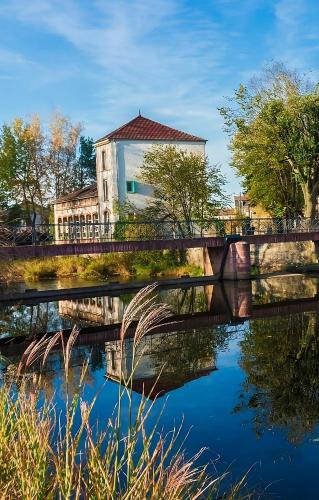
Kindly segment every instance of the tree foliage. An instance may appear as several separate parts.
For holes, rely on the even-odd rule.
[[[79,153],[78,164],[78,181],[79,187],[83,187],[95,181],[96,179],[96,158],[94,146],[94,142],[92,138],[88,137],[81,136],[80,139]]]
[[[149,213],[151,218],[175,221],[185,221],[189,230],[191,221],[201,222],[214,216],[219,208],[225,204],[225,197],[223,191],[224,179],[218,167],[210,165],[207,158],[203,155],[172,146],[154,146],[144,157],[144,162],[141,168],[140,179],[143,183],[151,186],[153,190],[153,198],[146,209],[146,213]]]
[[[247,331],[241,343],[241,350],[242,354],[240,363],[246,374],[246,379],[243,385],[244,390],[240,397],[241,401],[235,411],[241,411],[249,409],[252,413],[252,424],[257,434],[261,435],[274,426],[283,428],[287,433],[289,441],[297,443],[302,441],[307,433],[311,432],[317,424],[319,417],[319,395],[318,391],[319,377],[319,352],[318,319],[317,313],[300,313],[289,316],[254,320],[249,331]]]
[[[272,214],[290,216],[303,213],[306,217],[315,216],[316,201],[319,189],[319,94],[316,86],[312,85],[304,78],[293,72],[288,71],[283,65],[275,64],[266,70],[262,79],[251,82],[250,86],[240,86],[231,100],[231,105],[220,110],[225,120],[226,128],[231,137],[232,165],[243,178],[244,186],[251,201],[260,205]]]
[[[81,124],[72,124],[69,119],[59,114],[55,114],[50,121],[47,131],[44,133],[39,116],[34,116],[28,122],[19,118],[14,120],[11,124],[3,124],[0,133],[0,208],[8,213],[16,214],[24,212],[26,218],[30,223],[37,213],[43,215],[46,208],[51,201],[66,193],[89,184],[95,180],[95,158],[92,139],[81,136]]]
[[[45,189],[48,179],[48,172],[46,168],[44,157],[44,137],[42,133],[39,119],[36,115],[29,123],[25,123],[20,119],[14,120],[11,126],[4,125],[0,137],[0,189],[2,206],[10,206],[20,204],[23,208],[30,220],[34,216],[37,207],[44,207],[47,201],[47,193]]]

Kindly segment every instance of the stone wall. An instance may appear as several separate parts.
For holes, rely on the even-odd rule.
[[[294,300],[310,298],[314,298],[318,292],[318,282],[317,278],[311,278],[313,277],[298,274],[285,275],[268,278],[253,280],[251,282],[253,295],[255,304],[260,304],[288,300]]]
[[[304,264],[310,264],[318,262],[317,261],[314,242],[311,241],[307,242],[297,242],[277,243],[257,245],[250,245],[251,261],[251,265],[257,267],[261,273],[276,271],[285,270],[297,265]]]
[[[187,250],[187,260],[188,264],[200,267],[204,270],[204,249],[202,248],[191,248]]]
[[[250,245],[251,265],[257,267],[261,273],[271,272],[285,270],[300,265],[317,263],[318,259],[316,255],[315,246],[311,240],[307,242],[294,242],[276,243],[257,245]],[[204,256],[204,248],[192,248],[187,250],[187,261],[191,264],[205,269]]]

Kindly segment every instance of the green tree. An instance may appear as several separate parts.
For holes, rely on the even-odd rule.
[[[39,116],[33,116],[29,122],[17,117],[11,124],[4,124],[0,131],[0,207],[2,219],[8,222],[16,222],[24,216],[28,222],[32,223],[35,218],[35,214],[40,213],[43,217],[46,213],[49,202],[64,194],[94,182],[95,176],[95,157],[92,138],[80,137],[81,128],[80,124],[74,124],[67,118],[59,114],[53,116],[46,133],[43,132]]]
[[[47,200],[48,172],[46,168],[44,157],[44,137],[42,133],[39,118],[36,116],[28,123],[20,119],[15,119],[11,125],[3,125],[0,136],[0,195],[3,209],[18,204],[22,206],[28,220],[31,222],[37,212],[45,207]]]
[[[290,216],[302,213],[307,217],[314,217],[316,213],[316,201],[319,190],[319,95],[317,87],[295,73],[289,71],[282,65],[276,64],[266,70],[262,79],[246,87],[241,85],[231,100],[231,106],[219,109],[225,120],[226,128],[231,137],[232,165],[243,178],[244,187],[252,202],[258,203],[274,215]]]
[[[213,217],[219,208],[225,204],[225,197],[223,191],[224,179],[218,167],[210,165],[207,157],[199,153],[190,152],[173,146],[154,146],[144,157],[144,162],[141,168],[140,179],[143,183],[151,186],[153,190],[153,198],[145,212],[152,219],[170,220],[175,222],[184,221],[183,227],[179,228],[184,234],[192,233],[193,227],[192,221],[196,221],[197,226],[203,227],[204,221]]]
[[[306,433],[311,432],[318,423],[319,415],[319,394],[318,390],[319,378],[319,352],[318,317],[317,313],[301,313],[288,316],[254,320],[249,331],[246,332],[241,344],[241,358],[240,363],[246,374],[246,379],[243,385],[244,390],[240,397],[240,402],[235,411],[243,411],[248,409],[253,412],[252,423],[256,433],[260,436],[265,430],[274,426],[283,428],[287,433],[288,439],[293,442],[301,442],[304,438]]]
[[[81,136],[80,139],[79,155],[78,160],[78,170],[77,174],[78,178],[78,186],[82,188],[83,187],[92,183],[96,180],[96,157],[94,147],[94,143],[92,138],[88,137]]]

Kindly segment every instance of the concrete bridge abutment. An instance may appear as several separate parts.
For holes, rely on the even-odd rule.
[[[215,275],[227,280],[234,280],[249,279],[251,273],[250,244],[243,241],[239,241],[232,243],[230,243],[228,247],[208,247],[204,248],[204,269],[205,275]],[[226,251],[228,255],[224,255]]]
[[[243,281],[236,281],[234,284],[228,281],[213,285],[210,297],[209,309],[212,314],[223,314],[228,315],[231,320],[232,318],[243,319],[249,317],[252,313],[252,280],[245,280]]]

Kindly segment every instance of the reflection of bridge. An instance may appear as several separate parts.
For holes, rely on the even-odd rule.
[[[196,312],[180,314],[174,314],[165,322],[156,327],[152,333],[186,332],[192,330],[220,325],[239,324],[249,320],[279,316],[319,310],[318,294],[314,291],[314,296],[261,304],[254,304],[251,281],[241,281],[233,283],[206,285],[204,289],[207,308],[206,312]],[[94,312],[98,304],[99,300],[87,301],[89,316],[85,316],[85,309],[80,307],[81,316],[78,315],[79,308],[76,301],[61,301],[68,315],[71,316],[73,309],[75,321],[81,319],[92,321],[93,317],[98,324],[94,326],[86,326],[82,328],[77,340],[77,345],[92,346],[119,339],[119,335],[121,324],[121,316],[124,310],[117,297],[111,300],[105,297],[103,310],[111,314],[112,324],[103,324],[105,317],[98,318]],[[6,338],[0,339],[0,353],[6,356],[23,352],[30,343],[30,338],[26,335],[15,338]],[[136,322],[128,329],[127,337],[132,338],[135,332]],[[65,335],[69,334],[71,330],[65,330]],[[84,300],[80,305],[85,305]]]
[[[315,282],[311,283],[310,297],[256,305],[251,280],[241,282],[204,286],[207,311],[182,314],[176,314],[170,318],[168,322],[162,323],[143,338],[137,349],[135,359],[140,359],[132,380],[133,391],[146,394],[151,398],[162,395],[191,381],[209,374],[216,369],[216,356],[218,349],[223,347],[231,334],[248,328],[246,320],[274,317],[319,310],[319,302]],[[120,347],[119,334],[121,323],[83,327],[76,341],[71,358],[71,366],[76,369],[90,356],[92,367],[98,362],[99,367],[104,370],[107,377],[117,383],[122,383],[122,377],[130,375],[133,359],[132,350],[136,321],[129,329],[123,345],[123,357],[120,356]],[[13,339],[0,339],[0,355],[5,357],[7,363],[17,363],[21,355],[32,340],[28,337]],[[43,376],[50,380],[54,374],[63,371],[62,349],[58,345],[49,356]],[[100,304],[95,299],[79,303],[81,316],[86,319],[86,313],[97,322],[103,321],[96,314],[96,307]],[[106,308],[102,311],[112,314],[111,320],[116,318],[115,313],[120,315],[124,305],[119,306],[120,298],[103,297]],[[75,301],[63,301],[70,314],[78,315],[79,307],[71,308]],[[65,335],[69,334],[71,330],[65,330]],[[254,284],[256,295],[258,290]]]
[[[208,268],[214,274],[218,274],[225,266],[225,277],[231,279],[249,276],[250,264],[249,244],[255,245],[276,243],[310,241],[319,242],[319,222],[308,219],[296,219],[292,220],[274,219],[226,220],[215,220],[208,221],[173,222],[150,222],[122,221],[112,224],[108,224],[107,228],[102,224],[92,224],[83,231],[83,227],[72,223],[65,226],[43,225],[30,229],[33,235],[31,239],[29,234],[28,245],[23,245],[23,240],[6,237],[4,246],[1,251],[3,257],[16,258],[93,254],[170,249],[207,248],[207,260]],[[11,234],[10,229],[6,228],[6,233]],[[236,235],[236,240],[228,238]]]

